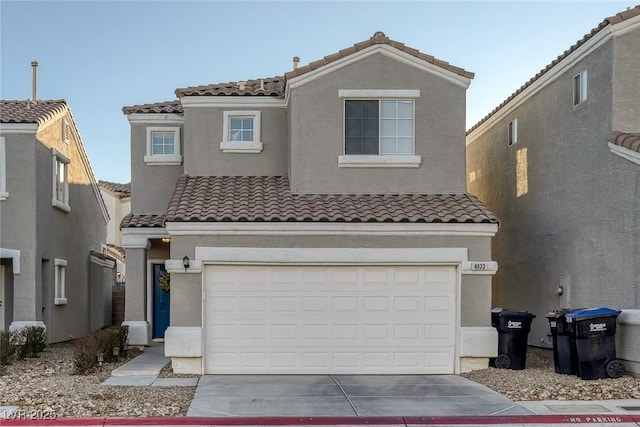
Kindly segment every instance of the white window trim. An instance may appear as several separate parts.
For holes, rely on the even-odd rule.
[[[0,137],[0,201],[6,200],[8,198],[9,194],[6,187],[6,152],[5,137]]]
[[[65,212],[70,212],[71,208],[69,204],[69,176],[68,178],[69,171],[70,159],[54,148],[52,148],[52,206]],[[57,163],[61,162],[67,165],[65,168],[64,187],[64,201],[57,200],[56,183]]]
[[[573,98],[572,99],[573,107],[576,108],[584,103],[588,98],[588,70],[585,69],[581,72],[575,75],[572,80],[572,94]],[[579,102],[575,103],[576,97],[576,87],[575,82],[576,78],[580,78],[580,84],[579,93],[580,97]]]
[[[63,305],[67,304],[66,291],[66,273],[67,261],[62,259],[57,259],[57,257],[54,261],[55,270],[54,275],[55,294],[54,301],[54,305]]]
[[[342,155],[338,157],[338,167],[343,168],[418,168],[421,163],[421,155]]]
[[[159,126],[157,127],[147,127],[146,132],[146,154],[144,157],[144,162],[149,165],[155,165],[159,166],[170,165],[178,165],[182,164],[181,146],[180,127],[169,127]],[[171,155],[164,155],[152,154],[152,132],[174,132],[175,135],[174,140],[174,149],[175,153]]]
[[[340,98],[370,98],[374,99],[387,98],[397,99],[402,98],[420,98],[421,94],[420,90],[384,90],[380,89],[364,90],[345,90],[341,89],[337,91]]]
[[[514,145],[518,143],[518,120],[519,119],[515,118],[513,120],[509,121],[507,126],[508,138],[508,146],[510,146]]]
[[[261,111],[255,111],[244,110],[240,111],[223,111],[223,136],[222,141],[220,144],[220,150],[226,153],[259,153],[263,151],[263,144],[261,141]],[[249,117],[253,118],[253,123],[254,127],[253,132],[253,141],[229,141],[229,125],[231,117]]]
[[[418,168],[421,164],[421,156],[415,154],[416,133],[415,130],[415,98],[420,98],[421,94],[421,90],[394,90],[374,89],[356,90],[338,89],[338,97],[345,100],[354,99],[370,99],[374,100],[391,99],[410,99],[414,100],[413,122],[414,127],[413,132],[413,146],[414,154],[396,154],[392,155],[388,154],[367,155],[351,154],[343,154],[338,157],[338,168]],[[344,136],[344,128],[343,131],[343,150],[345,145]],[[343,113],[343,128],[344,126],[344,111]]]

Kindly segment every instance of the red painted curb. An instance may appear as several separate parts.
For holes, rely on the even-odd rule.
[[[231,426],[254,425],[266,426],[281,425],[402,425],[411,424],[434,425],[461,425],[470,424],[477,425],[532,424],[542,425],[565,424],[625,424],[636,423],[640,426],[640,415],[599,414],[582,415],[525,415],[503,416],[440,416],[406,417],[399,416],[387,417],[259,417],[148,417],[126,418],[59,418],[54,420],[20,419],[0,419],[0,426],[146,426],[157,425],[168,426]]]

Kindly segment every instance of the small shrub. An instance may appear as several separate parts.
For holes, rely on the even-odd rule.
[[[14,332],[10,337],[10,345],[14,345],[16,349],[16,356],[20,361],[26,357],[33,358],[38,357],[41,352],[46,348],[47,343],[46,330],[40,326],[26,326]]]
[[[82,375],[90,373],[94,368],[97,363],[96,354],[99,350],[99,344],[96,335],[92,334],[76,341],[74,345],[74,373]]]
[[[0,367],[11,364],[13,357],[14,357],[16,348],[11,342],[11,333],[4,331],[0,331]]]
[[[116,362],[123,354],[123,350],[128,337],[128,326],[114,326],[96,331],[86,337],[76,341],[74,353],[74,372],[81,375],[89,373],[98,365],[97,356],[97,352],[103,352],[103,363]],[[119,355],[113,355],[113,349],[117,347]]]

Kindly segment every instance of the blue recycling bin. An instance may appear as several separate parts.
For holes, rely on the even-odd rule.
[[[618,378],[625,374],[624,364],[616,357],[615,338],[617,317],[622,311],[603,307],[578,310],[570,312],[565,315],[570,332],[575,336],[578,361],[578,375],[584,380],[589,380],[603,378]]]

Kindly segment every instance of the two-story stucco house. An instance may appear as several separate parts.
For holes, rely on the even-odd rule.
[[[111,324],[111,288],[114,271],[114,260],[102,253],[108,216],[73,116],[65,100],[28,100],[24,101],[2,100],[0,104],[0,259],[0,330],[12,330],[31,325],[45,326],[49,342],[58,342],[85,335],[91,331]]]
[[[367,40],[303,66],[278,77],[177,89],[174,101],[123,108],[131,125],[132,213],[121,223],[127,264],[126,322],[132,344],[146,344],[153,338],[163,338],[175,372],[218,373],[454,373],[485,366],[497,350],[497,332],[490,326],[491,280],[498,266],[491,257],[491,241],[499,226],[495,216],[466,191],[464,138],[466,90],[474,74],[392,40],[379,31]],[[170,291],[158,284],[166,271],[170,274]]]
[[[618,319],[618,356],[624,358],[628,370],[640,372],[640,136],[640,5],[607,19],[531,79],[467,133],[467,167],[469,191],[481,200],[501,218],[501,228],[493,242],[493,253],[501,267],[494,278],[494,305],[527,309],[537,314],[529,338],[530,344],[549,346],[549,325],[544,316],[547,312],[564,307],[606,307],[625,309]]]

